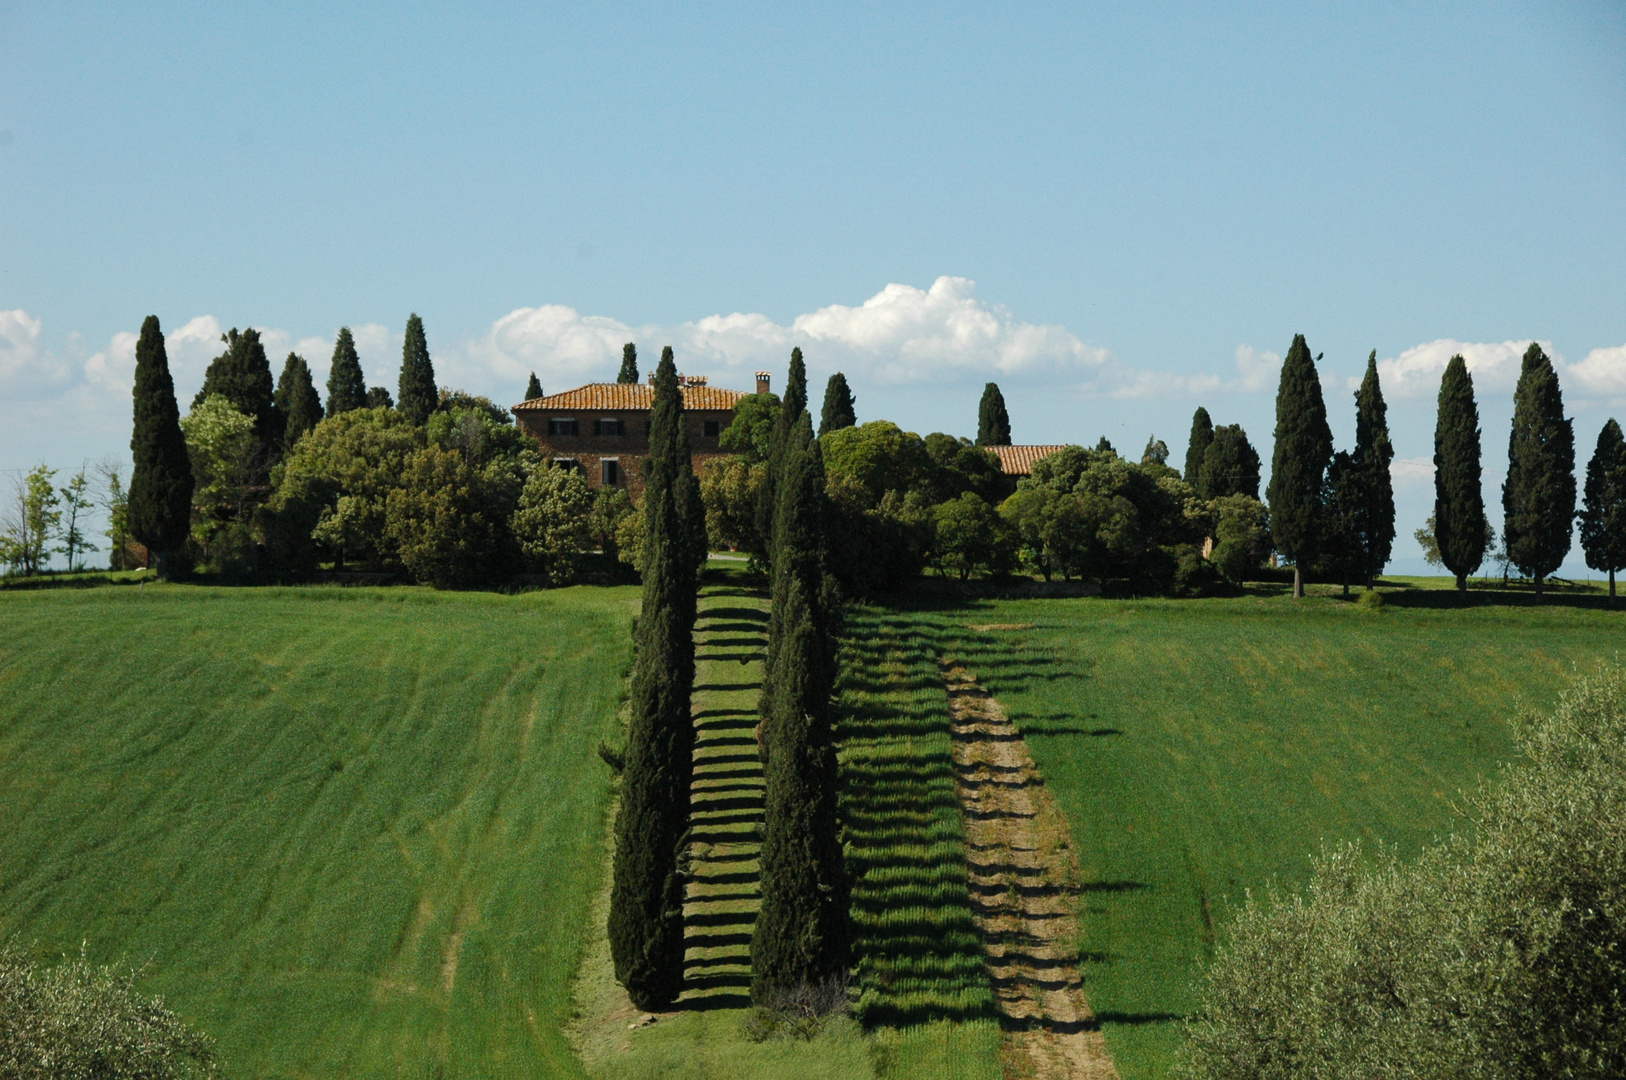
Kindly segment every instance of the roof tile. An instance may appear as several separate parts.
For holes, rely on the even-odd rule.
[[[593,383],[572,390],[527,401],[512,407],[513,412],[540,410],[649,410],[653,403],[653,388],[646,383],[627,384],[615,383]],[[684,407],[688,410],[731,410],[747,393],[706,385],[683,387]]]
[[[999,459],[1002,472],[1008,475],[1026,476],[1031,475],[1034,463],[1054,452],[1063,449],[1064,445],[1006,445],[986,447],[994,452]]]

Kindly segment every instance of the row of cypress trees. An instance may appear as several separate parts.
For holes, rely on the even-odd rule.
[[[826,504],[822,458],[807,407],[805,368],[799,350],[793,354],[786,393],[774,427],[768,475],[772,492],[759,509],[771,517],[769,641],[759,709],[766,764],[766,820],[761,853],[762,905],[752,939],[753,998],[770,1006],[790,989],[840,980],[848,965],[847,885],[837,824],[837,782],[831,711],[836,672],[839,601],[825,558]],[[639,1009],[669,1006],[683,990],[683,899],[694,737],[690,706],[695,664],[692,638],[705,527],[672,352],[667,348],[656,371],[645,492],[644,590],[636,629],[630,720],[615,838],[615,861],[608,929],[616,977]],[[827,421],[840,424],[844,387],[844,381],[827,393]]]
[[[291,351],[275,384],[259,331],[234,328],[221,337],[226,349],[209,364],[193,407],[217,393],[254,421],[261,469],[268,470],[282,454],[326,415],[335,415],[352,409],[394,404],[382,387],[366,388],[350,328],[339,329],[328,381],[328,401],[324,409],[305,360]],[[144,320],[137,344],[133,394],[132,473],[129,495],[130,535],[154,553],[160,577],[170,576],[174,556],[188,538],[194,484],[160,320],[151,314]],[[401,409],[416,425],[425,423],[438,404],[439,396],[421,317],[414,313],[407,320],[398,388]]]

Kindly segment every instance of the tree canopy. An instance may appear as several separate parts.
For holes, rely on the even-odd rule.
[[[1332,442],[1318,372],[1302,333],[1295,336],[1283,364],[1276,403],[1276,421],[1272,474],[1267,494],[1276,547],[1294,563],[1294,596],[1302,598],[1305,572],[1319,554],[1320,529],[1322,522],[1326,471],[1332,456]]]
[[[1435,476],[1435,502],[1431,536],[1441,562],[1456,577],[1458,590],[1465,590],[1467,577],[1481,567],[1486,547],[1487,522],[1484,507],[1481,478],[1481,433],[1472,377],[1461,354],[1452,357],[1443,376],[1438,398],[1434,456]]]
[[[996,383],[987,382],[979,404],[976,444],[980,446],[992,446],[1011,445],[1011,425],[1004,398]]]
[[[368,394],[351,330],[347,325],[339,329],[332,357],[327,386],[328,396],[325,414],[332,416],[355,409],[368,407]]]
[[[402,363],[398,383],[397,407],[413,424],[424,425],[437,406],[439,395],[422,319],[414,312],[409,316],[404,335]]]
[[[134,465],[128,493],[128,525],[131,536],[157,555],[160,575],[168,573],[168,559],[188,537],[194,480],[179,417],[164,339],[157,316],[149,315],[144,321],[136,348],[133,428],[131,450]]]
[[[1572,421],[1565,418],[1557,373],[1539,345],[1532,342],[1524,356],[1514,401],[1514,413],[1509,444],[1509,469],[1503,488],[1506,543],[1510,561],[1533,580],[1539,594],[1543,580],[1560,566],[1572,543],[1575,510],[1574,444]]]

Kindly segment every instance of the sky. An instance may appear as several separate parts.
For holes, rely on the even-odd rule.
[[[983,384],[1002,386],[1018,443],[1111,442],[1134,458],[1154,433],[1182,460],[1194,408],[1245,428],[1268,463],[1279,359],[1303,332],[1319,361],[1337,445],[1353,440],[1353,389],[1374,350],[1391,410],[1399,532],[1391,572],[1423,570],[1411,533],[1431,511],[1433,402],[1446,359],[1462,351],[1475,375],[1483,423],[1486,498],[1498,526],[1513,382],[1531,339],[1555,358],[1583,467],[1607,416],[1626,416],[1626,6],[1619,3],[1168,5],[347,5],[50,5],[0,0],[0,472],[128,456],[133,339],[146,314],[160,317],[184,410],[227,328],[260,327],[277,369],[296,350],[323,381],[338,327],[353,327],[369,383],[394,387],[407,315],[423,316],[439,381],[514,404],[533,369],[548,392],[615,377],[623,341],[635,341],[646,369],[670,343],[682,371],[745,390],[759,367],[782,379],[791,346],[806,353],[816,402],[830,372],[846,373],[863,419],[891,418],[910,430],[972,435]],[[1586,575],[1578,546],[1561,573]]]

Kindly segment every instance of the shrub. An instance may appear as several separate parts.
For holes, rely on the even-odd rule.
[[[1203,1015],[1190,1026],[1188,1076],[1208,1078],[1361,1078],[1379,1076],[1505,1078],[1626,1075],[1626,671],[1609,669],[1572,687],[1549,716],[1521,721],[1515,734],[1523,759],[1504,771],[1502,784],[1471,799],[1480,819],[1472,836],[1457,836],[1406,865],[1384,852],[1366,860],[1357,846],[1324,852],[1306,894],[1248,903],[1208,975]]]
[[[12,943],[0,947],[0,1075],[10,1080],[166,1080],[219,1075],[209,1039],[190,1030],[157,998],[147,998],[135,989],[135,974],[92,965],[82,957],[48,968],[35,967]]]

